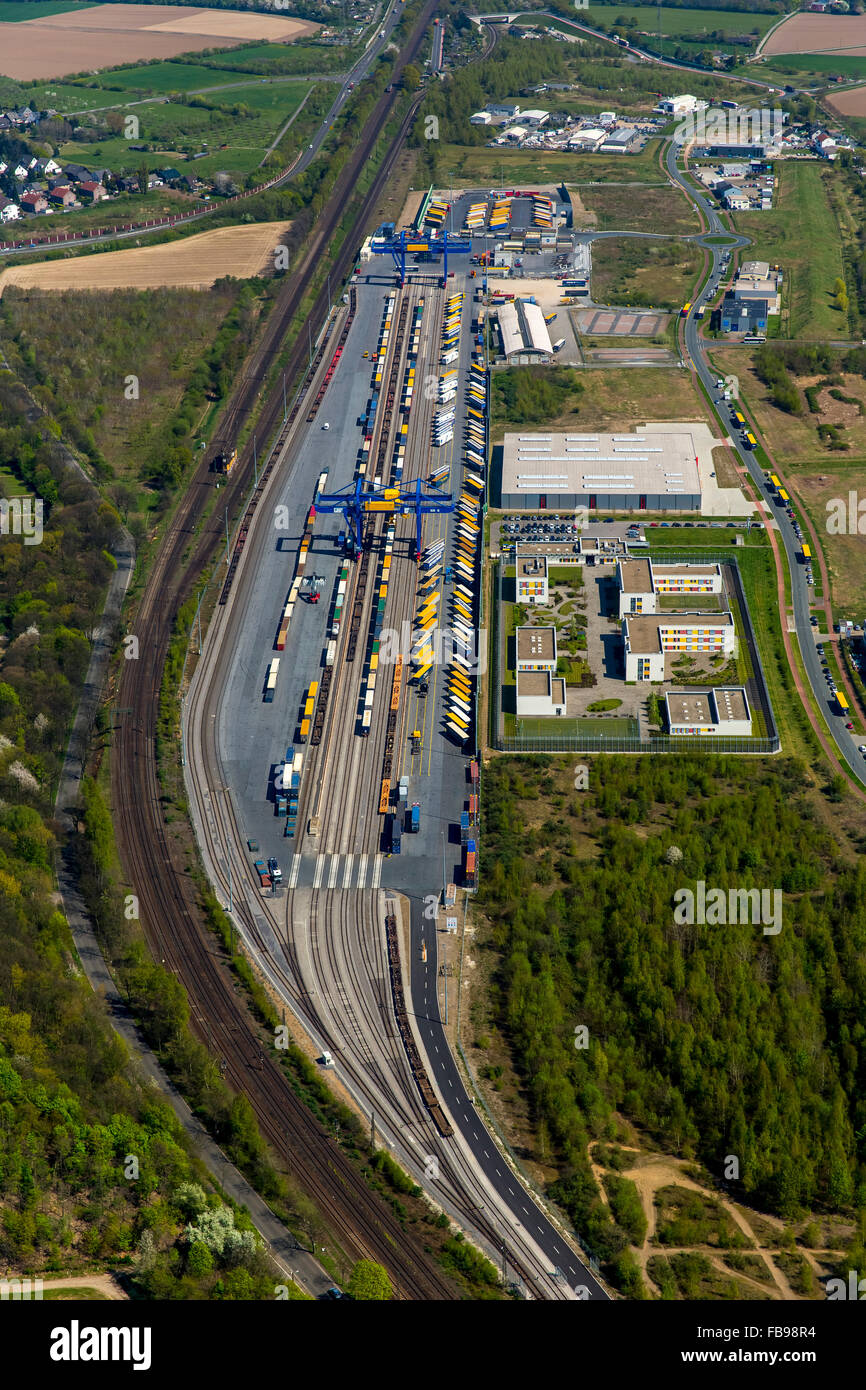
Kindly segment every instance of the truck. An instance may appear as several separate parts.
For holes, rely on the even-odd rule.
[[[412,833],[418,833],[420,829],[420,803],[414,802],[411,808],[409,820],[409,828]]]
[[[287,815],[287,797],[284,795],[278,795],[276,798],[276,815],[279,817],[283,817]]]
[[[317,815],[309,818],[307,834],[312,838],[318,837],[320,826],[320,817]]]
[[[683,318],[687,318],[692,306],[691,302],[686,302],[683,306],[680,312],[680,316]]]
[[[471,839],[466,842],[464,853],[464,871],[466,880],[474,879],[476,868],[476,859],[477,857],[475,840]]]
[[[399,801],[408,801],[408,779],[404,777],[400,779],[399,786]]]
[[[402,828],[399,814],[395,814],[392,818],[390,839],[391,855],[399,855],[401,852]]]
[[[565,346],[566,340],[565,338],[561,338],[553,344],[553,351],[556,353],[560,352],[563,347]]]
[[[461,844],[465,845],[469,838],[470,820],[468,811],[462,811],[460,818],[460,822]]]

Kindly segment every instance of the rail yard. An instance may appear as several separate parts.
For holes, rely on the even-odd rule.
[[[443,1029],[448,974],[440,973],[440,905],[474,885],[478,778],[474,738],[480,550],[486,462],[487,373],[469,329],[469,280],[417,272],[401,287],[384,255],[357,269],[347,294],[328,322],[314,361],[243,520],[223,591],[185,706],[186,764],[193,817],[207,870],[273,992],[293,1013],[363,1115],[435,1202],[479,1242],[529,1298],[606,1297],[603,1291],[500,1154],[464,1089]]]

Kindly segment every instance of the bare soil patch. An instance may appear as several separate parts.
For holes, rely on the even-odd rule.
[[[165,287],[208,289],[218,280],[230,275],[238,279],[245,279],[261,273],[272,265],[272,253],[290,224],[282,221],[245,226],[221,228],[176,242],[150,247],[136,248],[79,258],[7,268],[0,276],[0,296],[7,285],[46,290],[103,290],[123,288],[145,289]]]
[[[825,15],[800,13],[793,16],[778,28],[761,48],[762,55],[822,52],[842,52],[855,55],[866,50],[866,15]]]
[[[261,38],[274,42],[288,42],[317,30],[318,25],[294,18],[230,11],[168,6],[107,4],[84,11],[73,11],[15,23],[0,23],[0,72],[18,80],[55,77],[157,58],[162,59],[210,48],[228,48]]]

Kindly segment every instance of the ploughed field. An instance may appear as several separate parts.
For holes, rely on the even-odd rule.
[[[774,31],[760,49],[763,56],[798,53],[837,53],[841,55],[866,55],[866,15],[829,15],[798,13],[787,20]]]
[[[105,4],[83,10],[52,14],[17,23],[0,23],[0,74],[15,79],[51,78],[158,58],[166,59],[188,52],[232,47],[260,39],[285,43],[315,31],[319,26],[306,21],[274,15],[165,5]]]

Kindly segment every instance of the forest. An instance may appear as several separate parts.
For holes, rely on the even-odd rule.
[[[67,464],[54,436],[28,421],[33,408],[7,375],[0,377],[0,466],[44,501],[42,544],[29,545],[13,533],[0,537],[0,1057],[0,1265],[39,1273],[91,1268],[107,1261],[126,1270],[133,1287],[149,1296],[196,1298],[273,1297],[273,1274],[247,1219],[224,1204],[187,1150],[182,1132],[168,1104],[143,1089],[132,1070],[124,1047],[73,960],[70,930],[55,901],[53,799],[69,725],[87,665],[92,637],[114,562],[109,552],[119,519],[108,503],[95,504],[91,486]]]
[[[480,939],[495,965],[491,1018],[503,1036],[530,1103],[542,1153],[555,1155],[557,1177],[549,1190],[616,1281],[629,1285],[628,1216],[617,1223],[600,1199],[587,1159],[587,1143],[621,1139],[624,1121],[664,1151],[701,1162],[719,1180],[727,1154],[739,1157],[740,1180],[726,1184],[727,1194],[790,1220],[815,1209],[864,1215],[866,1200],[866,1028],[862,1007],[866,978],[866,868],[848,844],[840,844],[803,788],[802,771],[795,762],[690,758],[594,759],[587,791],[573,791],[570,762],[537,756],[490,761],[483,779],[484,858],[479,900],[487,924]],[[725,888],[777,887],[783,894],[783,928],[773,937],[752,926],[680,926],[674,920],[672,894],[699,881]],[[588,1047],[579,1050],[574,1035],[581,1024],[588,1029]]]

